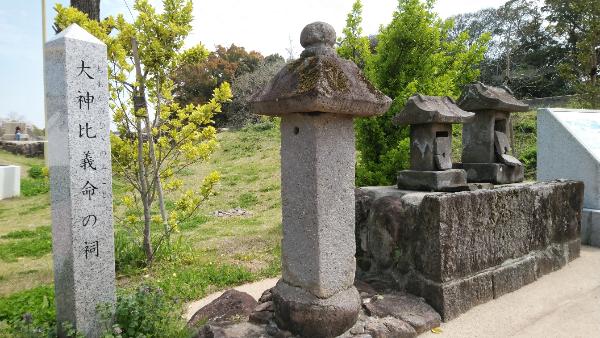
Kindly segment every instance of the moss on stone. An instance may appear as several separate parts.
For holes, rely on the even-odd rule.
[[[301,94],[309,92],[317,88],[320,81],[325,80],[327,85],[321,88],[331,95],[334,92],[345,93],[349,92],[349,81],[347,77],[344,73],[339,64],[330,58],[309,57],[304,59],[300,59],[294,62],[289,65],[289,70],[297,76],[298,80],[296,88],[296,93]]]

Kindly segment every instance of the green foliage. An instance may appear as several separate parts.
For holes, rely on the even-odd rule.
[[[221,288],[234,285],[238,285],[255,280],[256,276],[246,268],[242,266],[229,264],[215,264],[211,262],[207,263],[196,263],[192,266],[165,267],[161,274],[165,277],[152,283],[161,288],[169,297],[175,297],[187,301],[193,300],[205,294],[209,286]]]
[[[184,62],[195,62],[206,59],[208,52],[200,45],[183,52],[184,41],[192,29],[192,2],[188,0],[163,0],[163,13],[157,13],[147,0],[135,0],[134,7],[138,13],[133,23],[126,22],[123,15],[105,18],[101,23],[91,20],[75,9],[56,5],[57,14],[55,23],[58,28],[63,29],[72,23],[77,23],[108,44],[110,105],[118,133],[111,134],[111,147],[114,173],[131,187],[118,205],[127,208],[127,216],[119,221],[129,234],[143,235],[143,241],[133,241],[143,246],[147,264],[151,264],[159,249],[168,247],[172,232],[177,232],[179,223],[194,215],[200,205],[213,194],[213,188],[220,178],[218,172],[210,172],[192,189],[184,189],[180,173],[193,164],[206,161],[218,146],[214,125],[214,117],[231,98],[231,90],[228,82],[220,82],[217,88],[212,86],[206,100],[199,104],[188,104],[184,106],[174,100],[173,92],[177,88],[171,77]],[[175,208],[167,211],[164,207],[165,194],[173,195]],[[138,55],[141,71],[137,72],[134,66],[136,55],[133,50],[134,40],[138,43]],[[142,107],[134,107],[133,97],[141,98]],[[134,78],[136,82],[127,82]]]
[[[570,1],[554,0],[546,0],[544,8],[548,15],[546,19],[551,24],[549,28],[565,46],[569,53],[561,63],[560,67],[561,75],[567,79],[570,86],[574,87],[580,96],[578,105],[587,108],[600,108],[600,0],[574,0]]]
[[[146,337],[150,338],[155,337],[190,337],[191,333],[182,317],[183,311],[183,304],[172,300],[159,288],[143,285],[134,292],[119,292],[117,299],[117,303],[113,312],[109,307],[105,306],[100,311],[107,323],[112,322],[116,323],[107,328],[103,335],[104,338],[131,337]]]
[[[221,125],[237,128],[243,127],[250,123],[263,123],[264,118],[250,112],[249,102],[253,94],[260,90],[282,69],[285,64],[284,58],[276,54],[268,56],[251,72],[247,72],[235,78],[232,86],[233,98],[231,103],[226,106],[222,115]]]
[[[30,178],[35,179],[41,179],[45,177],[45,169],[43,166],[37,165],[32,165],[28,170],[28,174]]]
[[[55,323],[54,288],[50,285],[44,285],[35,288],[9,295],[10,296],[0,297],[0,322],[5,321],[14,326],[28,326],[39,329],[39,331],[48,332],[54,327]]]
[[[23,230],[10,232],[0,238],[9,240],[0,243],[0,260],[10,262],[14,262],[20,257],[30,257],[37,258],[42,256],[51,252],[52,248],[52,241],[50,227],[46,226],[39,227],[34,230]]]
[[[176,85],[175,94],[177,100],[181,105],[206,103],[211,98],[213,89],[225,82],[232,82],[244,74],[253,72],[259,68],[264,61],[268,61],[261,54],[255,51],[246,51],[244,47],[237,46],[233,44],[229,47],[217,46],[214,52],[203,51],[199,57],[193,58],[186,57],[179,65],[172,77]]]
[[[392,107],[381,117],[356,119],[357,145],[360,154],[357,166],[357,185],[386,185],[394,182],[397,171],[408,167],[408,129],[391,125],[391,120],[404,106],[408,98],[414,94],[449,96],[454,98],[458,97],[463,86],[477,79],[479,75],[478,66],[483,59],[487,44],[490,38],[489,34],[484,34],[469,45],[469,35],[464,31],[454,38],[448,37],[454,23],[450,20],[443,21],[433,11],[433,1],[407,0],[399,0],[399,5],[391,23],[380,30],[376,52],[367,66],[367,74],[376,87],[393,99]]]
[[[525,180],[536,180],[537,160],[537,129],[536,112],[532,111],[533,112],[518,113],[511,117],[514,131],[514,139],[513,150],[516,157],[524,164],[525,170]]]
[[[21,195],[27,197],[36,196],[42,194],[48,193],[50,188],[48,179],[43,178],[41,179],[22,178],[20,183]]]
[[[352,11],[347,15],[346,26],[342,32],[343,36],[338,39],[338,45],[337,52],[340,57],[353,61],[359,68],[364,69],[371,56],[370,41],[368,37],[363,35],[361,24],[362,22],[362,4],[360,0],[356,0],[352,7]]]

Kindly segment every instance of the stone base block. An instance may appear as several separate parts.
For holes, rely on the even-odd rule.
[[[338,336],[352,327],[357,320],[362,302],[357,289],[353,286],[328,298],[322,299],[300,288],[292,286],[280,279],[273,291],[273,299],[275,311],[275,320],[279,326],[303,337],[326,338]]]
[[[581,234],[582,244],[598,247],[600,247],[600,210],[596,209],[586,209],[584,208],[582,212],[582,217]]]
[[[399,189],[426,191],[444,191],[449,192],[469,190],[467,183],[467,177],[465,171],[460,169],[449,169],[451,170],[439,171],[424,171],[406,170],[398,172],[398,183],[397,185]]]
[[[356,226],[358,277],[366,281],[410,292],[422,297],[448,321],[473,307],[518,289],[543,275],[561,268],[579,256],[581,241],[580,237],[581,209],[583,201],[583,183],[571,181],[526,183],[497,186],[491,190],[484,189],[452,193],[403,191],[389,187],[368,187],[356,189]]]
[[[486,182],[494,184],[508,184],[522,182],[524,179],[524,166],[510,166],[498,163],[455,163],[454,168],[463,169],[467,172],[467,182],[479,183]]]

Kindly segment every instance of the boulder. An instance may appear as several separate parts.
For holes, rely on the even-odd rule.
[[[215,323],[231,321],[244,317],[247,319],[258,304],[256,300],[251,296],[249,294],[232,289],[225,292],[219,297],[207,305],[197,311],[188,322],[188,326],[196,326],[200,323]]]
[[[441,325],[441,317],[437,312],[421,298],[407,293],[396,293],[392,294],[385,294],[371,298],[370,302],[363,304],[370,316],[385,317],[393,317],[410,324],[415,330],[419,334]]]

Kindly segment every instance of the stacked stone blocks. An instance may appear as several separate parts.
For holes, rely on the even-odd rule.
[[[498,187],[492,190],[479,190],[448,194],[403,191],[387,187],[370,187],[357,189],[357,227],[359,274],[365,280],[382,279],[393,286],[424,297],[447,321],[475,306],[501,296],[532,282],[543,275],[560,268],[579,255],[581,211],[583,192],[583,183],[566,181],[543,183],[525,183]]]

